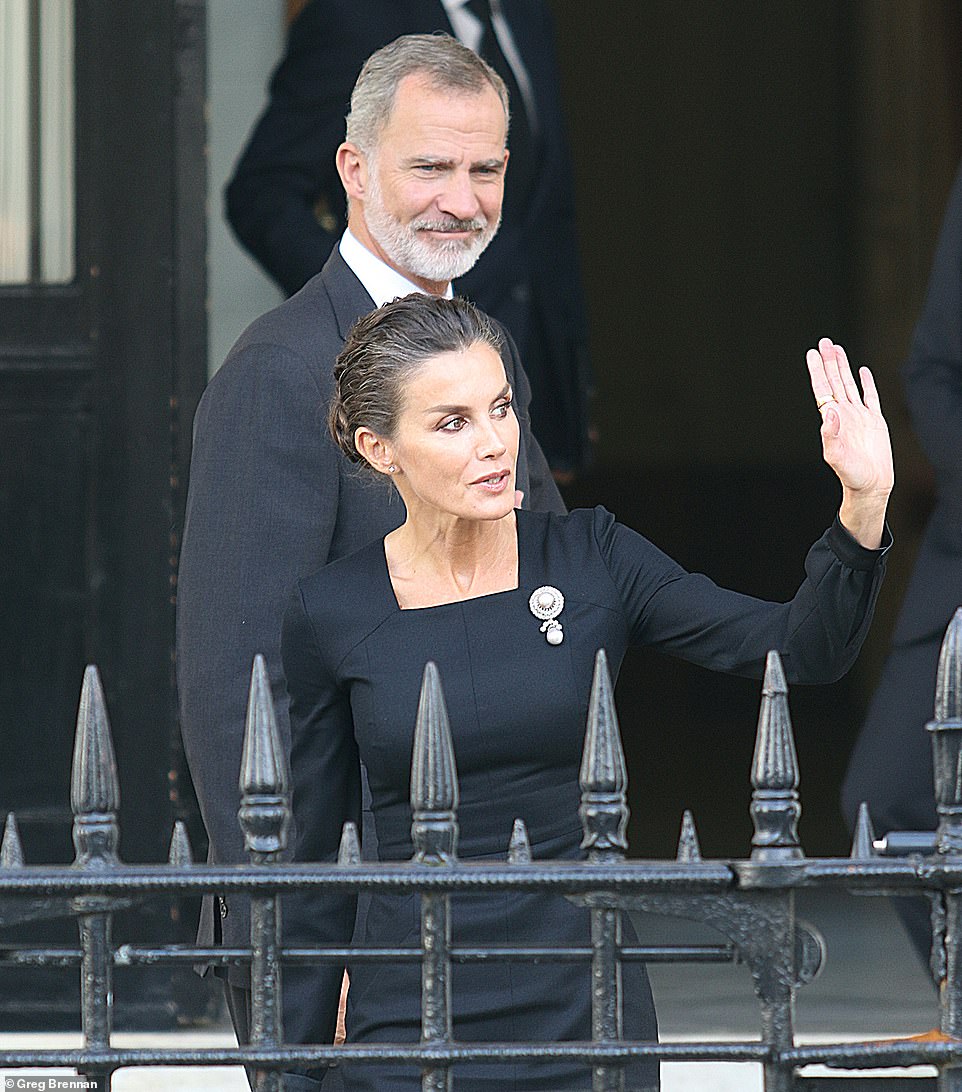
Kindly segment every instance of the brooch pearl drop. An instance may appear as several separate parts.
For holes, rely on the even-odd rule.
[[[563,643],[564,635],[562,625],[556,620],[564,608],[564,597],[560,590],[552,586],[547,585],[538,588],[531,595],[529,599],[529,609],[535,617],[542,620],[541,630],[545,635],[547,642],[554,647]]]

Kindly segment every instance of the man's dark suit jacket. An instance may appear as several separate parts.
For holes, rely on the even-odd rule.
[[[395,529],[404,519],[404,507],[390,484],[367,480],[337,449],[326,431],[327,406],[332,390],[332,365],[354,320],[373,309],[373,301],[335,249],[321,273],[291,298],[255,321],[238,340],[202,397],[195,420],[189,491],[177,591],[177,668],[182,736],[209,841],[211,862],[247,861],[238,820],[240,759],[251,668],[256,652],[266,655],[279,727],[285,746],[290,746],[288,702],[280,660],[280,623],[295,580]],[[538,445],[532,438],[527,413],[531,392],[510,337],[503,355],[521,428],[517,481],[529,508],[561,512],[565,509]],[[244,944],[250,938],[246,899],[221,900],[223,943]],[[200,943],[209,945],[214,937],[212,900],[207,899],[202,913]],[[238,986],[246,980],[246,971],[234,969],[230,977]]]
[[[289,294],[297,290],[320,269],[344,227],[345,199],[333,158],[342,139],[352,89],[364,61],[379,48],[405,33],[453,32],[440,0],[313,0],[292,24],[286,54],[272,78],[269,104],[254,129],[226,191],[226,215],[239,240]],[[502,0],[502,8],[529,74],[539,125],[534,186],[519,215],[512,211],[512,171],[507,169],[505,218],[497,235],[472,271],[458,281],[455,288],[504,324],[518,343],[534,394],[533,429],[554,469],[578,469],[588,458],[587,394],[590,383],[584,306],[577,243],[571,168],[564,129],[552,23],[543,0]]]
[[[852,756],[843,787],[843,808],[851,823],[860,802],[866,800],[878,831],[934,829],[936,819],[930,740],[924,724],[933,717],[937,661],[945,629],[962,600],[962,294],[962,170],[960,166],[950,197],[939,237],[925,302],[902,374],[915,432],[936,473],[937,497],[902,604],[882,676]],[[903,917],[921,954],[927,957],[931,936],[927,906],[920,900],[904,900]]]

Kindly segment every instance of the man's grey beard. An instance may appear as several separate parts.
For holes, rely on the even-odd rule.
[[[490,226],[482,215],[470,220],[416,220],[405,226],[386,209],[377,177],[377,167],[372,161],[368,181],[368,193],[363,206],[365,223],[372,237],[399,269],[411,275],[430,281],[447,283],[467,273],[475,264],[498,230],[500,218]],[[472,231],[477,233],[468,240],[453,239],[440,242],[428,241],[419,233],[427,230]]]

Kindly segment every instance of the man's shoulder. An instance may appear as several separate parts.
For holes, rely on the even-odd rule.
[[[299,364],[326,388],[325,380],[341,347],[350,324],[373,306],[360,284],[338,255],[327,262],[324,268],[292,296],[252,321],[236,341],[212,381],[212,387],[248,379],[251,368],[269,372],[272,367],[288,370]]]
[[[340,341],[332,296],[323,271],[311,279],[295,294],[253,320],[239,337],[226,358],[226,363],[253,345],[268,346],[275,345],[279,348],[297,352],[305,352],[317,338]]]

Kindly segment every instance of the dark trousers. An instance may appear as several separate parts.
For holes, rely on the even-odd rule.
[[[931,745],[925,725],[933,717],[935,681],[942,636],[940,632],[924,639],[892,644],[863,726],[852,753],[842,788],[842,808],[851,830],[861,801],[867,803],[875,831],[880,835],[896,830],[933,830],[936,823]],[[924,898],[896,897],[892,901],[921,960],[928,966],[931,944],[930,902]]]
[[[299,1072],[285,1072],[284,1077],[284,1088],[286,1092],[343,1092],[343,1084],[339,1068],[328,1069],[318,1069]],[[250,1044],[251,998],[250,991],[245,988],[232,985],[225,980],[224,985],[228,1010],[237,1040],[240,1045]],[[247,1066],[247,1077],[252,1089],[254,1088],[254,1070]]]

